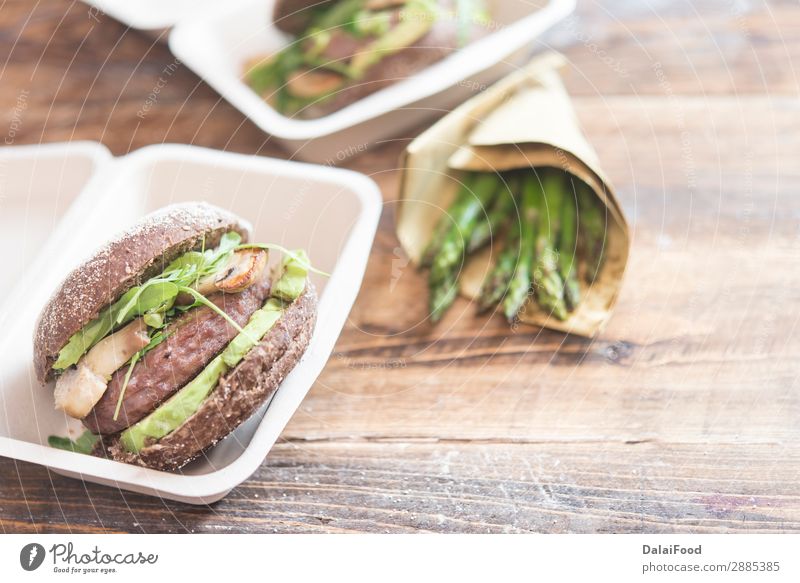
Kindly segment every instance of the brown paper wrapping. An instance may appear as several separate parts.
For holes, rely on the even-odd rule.
[[[596,335],[607,322],[619,292],[629,252],[629,228],[612,188],[600,169],[597,156],[580,131],[577,120],[557,71],[564,63],[564,57],[555,53],[548,53],[536,58],[524,68],[461,105],[410,143],[403,155],[397,230],[400,243],[412,261],[418,263],[439,219],[453,201],[458,184],[451,176],[461,170],[500,171],[526,167],[550,166],[566,170],[587,183],[606,207],[608,220],[606,259],[600,274],[592,285],[582,285],[582,302],[566,321],[561,321],[540,310],[535,302],[529,302],[520,317],[523,322],[588,337]],[[460,291],[465,297],[474,298],[491,266],[492,250],[488,249],[469,260],[460,278]]]

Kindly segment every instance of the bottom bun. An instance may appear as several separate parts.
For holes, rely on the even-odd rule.
[[[95,448],[94,455],[161,470],[177,470],[200,456],[257,412],[272,396],[303,355],[311,339],[316,319],[317,296],[313,287],[308,281],[305,292],[287,308],[280,319],[259,343],[249,351],[241,363],[224,376],[195,413],[173,432],[140,450],[138,454],[127,451],[120,442],[119,434],[104,438]]]

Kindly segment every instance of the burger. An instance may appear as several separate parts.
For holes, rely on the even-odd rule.
[[[307,274],[312,268],[305,252],[249,241],[251,228],[243,219],[204,202],[172,205],[147,216],[100,249],[67,276],[44,307],[37,322],[34,337],[34,367],[39,382],[54,385],[54,406],[69,416],[82,421],[87,431],[77,441],[51,436],[51,445],[162,470],[177,470],[199,456],[237,428],[269,400],[306,350],[315,327],[317,299]],[[282,259],[269,269],[269,251],[281,251]]]
[[[276,0],[273,11],[273,23],[277,29],[291,36],[289,44],[277,53],[258,57],[245,64],[244,77],[249,86],[283,115],[312,119],[333,113],[375,92],[411,76],[491,32],[490,17],[483,0]]]

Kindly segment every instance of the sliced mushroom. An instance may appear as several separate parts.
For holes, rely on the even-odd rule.
[[[256,282],[266,265],[268,257],[267,251],[255,248],[237,250],[231,256],[223,268],[218,272],[200,280],[194,289],[204,296],[221,291],[225,293],[239,293]],[[180,293],[176,299],[177,305],[187,305],[194,302],[194,298],[190,294]]]
[[[71,417],[81,419],[87,415],[104,394],[107,388],[107,383],[106,379],[98,375],[83,362],[79,362],[76,368],[67,369],[57,380],[54,393],[56,408],[62,410]]]
[[[112,374],[128,362],[134,354],[146,346],[150,341],[145,323],[139,318],[98,343],[78,362],[77,367],[66,370],[57,380],[54,393],[56,408],[62,410],[72,417],[81,419],[87,415],[107,390],[108,381]]]
[[[216,274],[201,279],[195,286],[191,286],[203,296],[207,296],[218,291],[215,284]],[[180,293],[176,299],[176,303],[180,305],[187,305],[192,303],[196,300],[189,294],[185,293]]]
[[[99,377],[107,379],[117,370],[130,360],[132,356],[146,346],[150,341],[147,331],[147,326],[140,317],[104,339],[94,346],[86,355],[83,360],[84,364]]]
[[[307,99],[311,99],[323,96],[336,90],[343,86],[345,81],[342,75],[333,71],[322,69],[301,69],[292,73],[288,78],[286,86],[287,91],[296,97]]]
[[[267,251],[256,248],[238,250],[234,253],[226,266],[217,276],[214,280],[214,285],[217,290],[227,293],[239,293],[256,282],[267,264]]]

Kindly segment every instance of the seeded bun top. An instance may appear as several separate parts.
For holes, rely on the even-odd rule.
[[[58,287],[39,315],[34,334],[34,368],[39,381],[44,384],[52,375],[52,366],[70,337],[98,316],[100,312],[133,287],[156,275],[175,259],[186,252],[204,245],[208,248],[216,247],[224,233],[234,231],[240,234],[245,243],[249,237],[251,225],[231,213],[206,203],[194,202],[171,205],[145,216],[133,226],[99,249],[87,260],[72,271]]]

